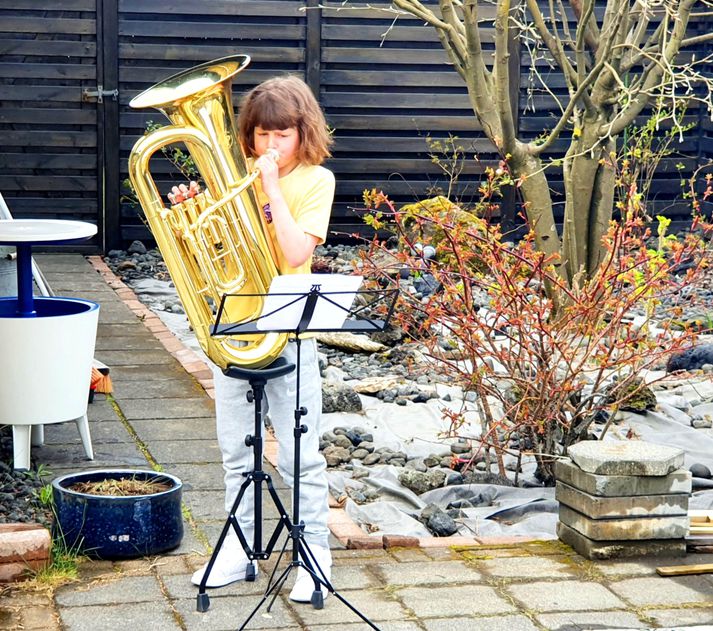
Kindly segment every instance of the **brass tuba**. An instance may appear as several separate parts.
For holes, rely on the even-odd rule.
[[[224,294],[239,294],[239,298],[225,300],[223,322],[240,323],[257,318],[262,311],[264,298],[251,294],[265,294],[278,272],[274,247],[267,234],[264,215],[257,202],[253,184],[259,172],[250,172],[235,127],[231,94],[231,79],[249,64],[249,55],[236,55],[203,64],[170,77],[139,94],[129,103],[132,108],[153,107],[163,112],[173,124],[152,131],[137,141],[129,157],[129,176],[201,348],[214,363],[223,368],[231,364],[254,368],[266,366],[278,357],[287,342],[287,334],[263,333],[247,336],[211,336],[214,314]],[[193,198],[167,208],[150,173],[149,161],[157,150],[178,142],[184,143],[206,185],[206,190]]]

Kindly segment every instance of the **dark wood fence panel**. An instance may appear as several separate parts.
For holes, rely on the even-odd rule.
[[[37,216],[52,218],[70,218],[98,222],[97,133],[96,105],[83,102],[82,91],[97,84],[96,64],[96,0],[64,0],[38,8],[38,3],[31,0],[0,0],[0,128],[3,150],[0,154],[0,189],[14,217]]]
[[[223,56],[239,53],[250,54],[253,63],[234,80],[235,97],[269,77],[289,72],[304,77],[323,105],[336,142],[329,164],[338,181],[332,229],[346,234],[364,227],[359,209],[363,190],[380,187],[399,204],[444,191],[465,204],[475,199],[482,170],[499,159],[473,114],[464,84],[451,66],[433,28],[412,17],[393,13],[389,2],[345,3],[341,0],[61,0],[41,4],[35,0],[0,0],[0,127],[4,149],[0,156],[0,189],[16,216],[68,216],[99,222],[102,236],[96,245],[105,249],[149,236],[127,187],[122,187],[129,151],[149,122],[166,123],[159,111],[131,111],[127,103],[140,91],[178,71]],[[512,91],[519,98],[515,114],[521,136],[532,139],[554,124],[559,99],[567,95],[564,80],[543,58],[531,59],[527,40],[511,42],[511,72],[520,76]],[[652,209],[684,222],[691,209],[680,201],[682,172],[713,158],[713,124],[701,108],[691,107],[685,119],[696,123],[656,172],[650,197]],[[168,162],[157,157],[151,168],[163,193],[183,178]],[[482,4],[486,54],[493,50],[493,5]],[[550,177],[558,218],[563,214],[562,176],[551,166]],[[110,92],[118,88],[118,99],[83,100],[83,93],[100,85]],[[548,157],[560,157],[568,145],[567,133],[552,148]],[[696,25],[697,33],[709,32],[713,19],[706,15]],[[709,43],[696,52],[698,60],[713,50]],[[515,208],[517,200],[511,197],[503,209]],[[597,0],[596,11],[603,11],[603,0]],[[459,173],[454,184],[448,170]]]
[[[450,177],[432,160],[437,157],[445,169],[455,169],[460,172],[451,196],[468,201],[476,189],[475,183],[484,166],[496,160],[493,146],[484,139],[462,81],[452,68],[434,29],[409,16],[395,16],[388,3],[370,3],[369,9],[353,10],[333,0],[322,13],[321,101],[334,132],[334,157],[328,165],[336,172],[338,185],[333,224],[335,229],[348,232],[362,228],[363,223],[357,208],[362,207],[361,196],[365,189],[380,188],[399,204],[450,190]],[[480,163],[472,159],[477,153]]]
[[[305,3],[301,1],[258,1],[253,0],[211,1],[168,1],[120,0],[119,5],[119,48],[121,156],[122,178],[126,177],[125,169],[128,155],[134,143],[145,130],[149,122],[164,124],[168,122],[160,111],[132,111],[127,104],[136,94],[170,75],[203,62],[233,54],[248,54],[251,58],[251,65],[236,77],[233,83],[236,100],[242,92],[279,73],[292,72],[304,77],[305,67],[306,16],[300,9]],[[121,207],[122,234],[124,239],[143,238],[147,233],[138,213],[138,208],[129,201],[130,191],[124,186],[125,199]],[[181,181],[182,176],[161,157],[152,159],[152,173],[159,189],[166,194],[172,185]]]

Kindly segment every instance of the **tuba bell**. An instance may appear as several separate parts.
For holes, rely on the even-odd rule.
[[[172,76],[137,95],[130,103],[131,108],[153,107],[164,113],[172,124],[146,134],[135,143],[129,158],[129,177],[201,348],[212,361],[222,368],[232,364],[250,368],[264,367],[278,358],[288,340],[285,333],[262,333],[249,336],[211,336],[216,310],[225,294],[237,294],[239,298],[225,300],[224,322],[239,323],[255,319],[261,314],[264,300],[259,294],[267,294],[272,279],[278,274],[274,247],[267,234],[264,216],[258,204],[253,184],[260,172],[250,171],[239,140],[234,120],[231,93],[232,78],[250,63],[249,55],[235,55],[203,64]],[[185,145],[206,185],[205,191],[181,203],[166,207],[149,170],[149,161],[156,151],[174,143]]]

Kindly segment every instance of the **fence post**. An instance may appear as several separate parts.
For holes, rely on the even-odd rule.
[[[306,31],[305,54],[305,81],[312,91],[317,99],[320,100],[321,76],[321,16],[322,10],[319,6],[319,0],[307,0],[306,5]]]
[[[120,247],[122,240],[120,230],[120,177],[119,104],[119,97],[106,96],[101,103],[97,103],[98,139],[97,145],[98,157],[98,213],[100,247],[104,252]],[[97,0],[97,84],[102,86],[105,91],[118,90],[118,0]]]

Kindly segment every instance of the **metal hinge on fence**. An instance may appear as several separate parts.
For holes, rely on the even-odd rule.
[[[96,99],[98,103],[103,103],[105,97],[111,97],[115,102],[118,98],[119,89],[109,90],[104,90],[102,85],[97,85],[97,90],[85,89],[82,94],[82,100],[85,101]]]

